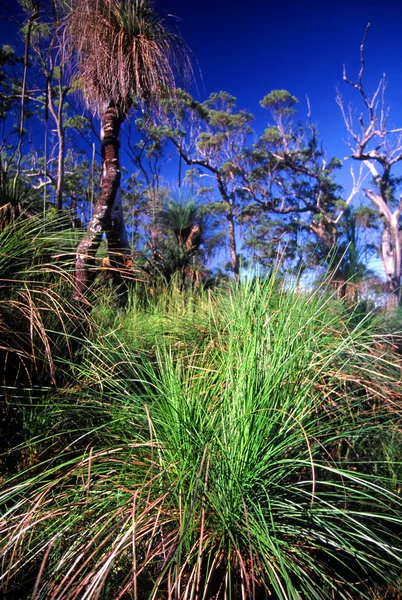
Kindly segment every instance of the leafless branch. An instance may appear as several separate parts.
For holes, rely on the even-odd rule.
[[[355,132],[353,128],[353,121],[350,104],[348,108],[348,112],[347,113],[345,107],[342,96],[340,92],[339,88],[337,88],[336,92],[336,99],[335,97],[337,103],[340,108],[343,119],[347,130],[350,135],[354,140],[357,144],[359,142],[359,138]]]
[[[366,105],[369,110],[370,108],[370,103],[365,93],[363,86],[363,77],[365,66],[364,54],[365,44],[367,37],[371,25],[369,22],[366,27],[362,42],[360,48],[360,69],[357,84],[348,79],[346,72],[346,65],[343,66],[343,79],[346,83],[350,85],[359,91],[363,98]]]
[[[358,79],[360,89],[362,89],[362,81],[364,70],[364,54],[365,44],[367,37],[369,29],[370,29],[371,23],[369,22],[366,27],[363,39],[360,48],[360,54],[361,66]]]
[[[352,164],[350,167],[350,172],[352,180],[353,186],[352,184],[352,189],[348,197],[345,201],[345,206],[333,221],[334,224],[337,224],[340,220],[345,212],[346,208],[350,205],[352,201],[361,189],[363,182],[366,178],[368,174],[368,170],[363,177],[363,171],[364,163],[360,163],[359,172],[358,178],[356,180],[356,176]]]

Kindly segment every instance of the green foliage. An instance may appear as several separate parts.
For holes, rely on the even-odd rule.
[[[401,574],[402,554],[399,531],[402,507],[399,493],[401,482],[397,451],[401,442],[396,413],[387,412],[384,399],[396,393],[400,367],[372,346],[369,322],[353,323],[340,307],[319,294],[302,294],[272,278],[266,281],[256,278],[213,294],[170,291],[142,302],[133,291],[129,308],[122,314],[114,313],[113,327],[100,303],[91,336],[81,340],[82,348],[78,358],[67,364],[72,380],[65,388],[42,396],[42,408],[24,426],[39,435],[25,446],[36,458],[25,470],[3,481],[0,549],[9,593],[30,595],[35,587],[41,598],[112,598],[123,591],[137,598],[256,598],[264,591],[275,598],[314,599],[364,597],[377,582],[396,583]]]
[[[13,91],[17,84],[14,71],[15,67],[23,61],[18,57],[13,49],[8,45],[2,45],[0,48],[0,122],[6,120],[9,112],[16,104],[16,99],[14,96]]]
[[[261,102],[261,106],[284,115],[292,115],[296,112],[294,107],[298,103],[298,99],[285,90],[274,90],[265,96]]]
[[[264,141],[270,144],[280,143],[281,139],[279,130],[277,126],[272,126],[267,128],[266,128],[264,132],[262,137],[263,141]]]
[[[65,128],[72,128],[78,131],[85,131],[88,125],[87,119],[79,115],[73,115],[73,116],[66,118],[64,122]]]
[[[156,281],[168,283],[176,276],[180,278],[182,286],[200,282],[200,272],[202,268],[200,262],[205,235],[205,226],[207,222],[205,214],[201,215],[200,207],[193,198],[183,199],[179,196],[179,200],[167,200],[157,215],[154,224],[158,229],[158,234],[155,229],[152,241],[152,247],[153,255],[148,259],[149,267],[146,269],[156,283]]]

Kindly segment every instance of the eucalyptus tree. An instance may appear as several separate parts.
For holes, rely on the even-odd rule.
[[[0,77],[0,119],[5,125],[2,132],[3,139],[0,143],[0,148],[5,148],[5,161],[10,172],[14,172],[14,186],[18,178],[38,190],[44,190],[44,199],[46,200],[48,187],[55,189],[55,204],[60,210],[63,204],[64,172],[66,141],[66,121],[71,115],[68,110],[66,99],[70,91],[65,72],[65,68],[68,61],[66,46],[63,42],[60,18],[63,12],[61,6],[51,0],[18,0],[23,13],[15,17],[13,24],[24,38],[24,58],[18,58],[9,46],[5,46],[0,53],[0,67],[6,57],[5,69]],[[38,134],[38,128],[32,136],[33,125],[37,126],[39,121],[43,135]],[[12,137],[18,134],[18,143],[10,144]],[[54,127],[48,127],[49,115]],[[16,113],[16,100],[20,104]]]
[[[44,130],[45,139],[44,143],[45,155],[43,160],[42,181],[45,186],[49,183],[55,188],[55,206],[60,212],[63,207],[63,199],[65,172],[66,144],[66,123],[69,119],[67,98],[71,91],[66,71],[69,60],[68,49],[65,43],[62,22],[63,11],[57,3],[52,2],[51,10],[46,10],[35,23],[32,29],[31,43],[35,64],[44,84],[31,93],[43,112],[40,116],[45,125]],[[52,132],[57,136],[57,161],[52,157],[48,161],[47,150],[48,122],[49,115],[53,124]],[[49,168],[56,162],[58,170]]]
[[[67,0],[69,7],[66,31],[67,37],[75,54],[78,78],[87,104],[99,113],[101,121],[101,149],[103,169],[100,194],[87,230],[77,249],[75,285],[75,299],[80,301],[90,282],[89,268],[94,264],[96,252],[105,231],[107,239],[110,261],[118,275],[121,269],[130,267],[129,244],[124,222],[119,189],[121,176],[119,150],[119,137],[121,125],[127,117],[135,100],[151,104],[161,96],[162,92],[174,84],[177,72],[189,66],[187,50],[180,37],[170,32],[155,11],[151,0]]]
[[[240,220],[242,205],[241,189],[242,183],[239,177],[244,149],[252,131],[250,125],[254,117],[245,110],[235,111],[235,98],[226,92],[213,93],[202,103],[195,101],[188,93],[178,90],[175,95],[163,102],[163,125],[160,130],[161,134],[171,140],[178,152],[181,160],[192,169],[199,169],[202,176],[216,187],[219,195],[209,202],[210,211],[221,217],[227,237],[230,257],[230,267],[235,277],[239,275],[240,264],[238,247]],[[201,192],[211,191],[211,186],[207,184]]]
[[[367,93],[363,80],[365,65],[364,49],[370,25],[368,23],[360,49],[360,70],[356,81],[349,80],[344,67],[343,80],[359,94],[363,109],[356,121],[351,107],[346,108],[340,92],[338,92],[337,98],[349,136],[350,158],[366,166],[372,176],[370,188],[363,188],[366,197],[374,205],[381,227],[380,253],[386,278],[387,304],[388,309],[393,310],[401,303],[402,253],[402,226],[401,222],[402,206],[402,178],[395,172],[402,159],[402,127],[393,127],[388,125],[389,112],[385,104],[386,79],[384,74],[372,96]]]
[[[211,194],[210,209],[225,218],[232,270],[236,277],[239,273],[240,253],[238,248],[242,233],[243,248],[252,260],[268,264],[274,262],[279,251],[295,265],[299,266],[306,243],[313,238],[321,250],[320,256],[327,256],[338,243],[344,214],[361,186],[361,173],[358,178],[353,175],[353,188],[348,197],[343,199],[341,187],[335,182],[335,174],[342,164],[337,158],[328,160],[319,140],[317,130],[309,116],[306,126],[295,121],[297,99],[285,90],[274,90],[265,96],[260,104],[269,111],[271,122],[263,133],[254,143],[250,143],[253,117],[248,111],[235,111],[235,98],[224,92],[213,94],[203,103],[197,102],[189,94],[179,91],[163,103],[161,134],[173,142],[182,160],[193,169],[198,169],[198,175],[214,185],[197,190]],[[195,174],[191,171],[192,181]]]
[[[321,259],[330,254],[338,243],[342,228],[342,217],[361,186],[361,177],[356,178],[352,170],[353,189],[345,200],[342,196],[342,188],[335,182],[335,173],[343,165],[338,158],[328,159],[319,140],[317,129],[308,114],[307,125],[295,121],[297,98],[285,90],[274,90],[263,98],[261,105],[269,111],[271,122],[257,141],[244,152],[247,159],[241,172],[243,193],[249,200],[247,208],[242,215],[249,232],[245,244],[258,248],[269,239],[271,249],[266,257],[272,259],[280,245],[286,257],[293,259],[299,268],[304,248],[311,247],[311,238],[315,249],[319,248]]]

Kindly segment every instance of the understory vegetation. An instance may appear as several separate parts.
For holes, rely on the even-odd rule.
[[[181,286],[181,279],[155,289],[145,280],[128,282],[127,307],[119,307],[107,274],[101,271],[92,289],[91,309],[71,303],[76,233],[54,212],[46,216],[22,214],[0,232],[2,281],[0,285],[1,383],[1,517],[0,526],[1,588],[5,599],[225,599],[255,599],[397,598],[402,582],[401,366],[395,331],[391,334],[381,312],[344,304],[334,298],[325,283],[315,288],[299,289],[296,279],[286,281],[275,272],[266,277],[251,276],[207,290],[200,285]]]

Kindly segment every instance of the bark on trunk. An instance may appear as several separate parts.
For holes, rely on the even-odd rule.
[[[392,311],[399,307],[401,297],[400,293],[401,275],[401,248],[400,237],[398,228],[398,224],[391,222],[391,224],[385,223],[382,235],[381,256],[386,276],[387,310]]]
[[[82,302],[85,294],[93,280],[95,261],[95,256],[102,238],[103,233],[106,232],[109,250],[111,254],[110,264],[113,268],[112,273],[119,286],[122,282],[120,268],[130,266],[129,255],[129,248],[124,225],[123,214],[118,192],[121,178],[119,159],[119,136],[122,120],[115,106],[110,103],[102,119],[102,131],[101,146],[103,165],[103,171],[100,195],[95,205],[93,214],[86,233],[77,247],[74,300]]]
[[[401,292],[400,288],[401,284],[402,268],[401,239],[402,234],[400,228],[400,218],[402,210],[402,199],[398,207],[392,213],[387,203],[387,196],[390,166],[384,167],[384,172],[381,178],[376,169],[369,161],[365,161],[373,176],[379,180],[380,194],[376,194],[372,190],[364,189],[365,194],[374,204],[378,209],[383,224],[382,235],[381,248],[380,252],[386,277],[387,311],[391,312],[399,306],[401,301]]]
[[[228,228],[229,244],[229,248],[231,260],[231,264],[234,275],[236,279],[238,279],[239,273],[239,262],[237,253],[237,249],[235,233],[235,227],[233,211],[232,206],[229,206],[227,214]]]
[[[63,201],[65,161],[65,130],[63,120],[63,110],[66,96],[71,88],[63,86],[63,64],[60,64],[59,68],[58,83],[58,102],[57,111],[52,94],[51,81],[50,76],[47,81],[47,104],[56,125],[58,140],[58,165],[57,180],[55,198],[55,205],[58,211],[61,212],[63,207]],[[62,62],[64,61],[64,53],[61,58]]]

